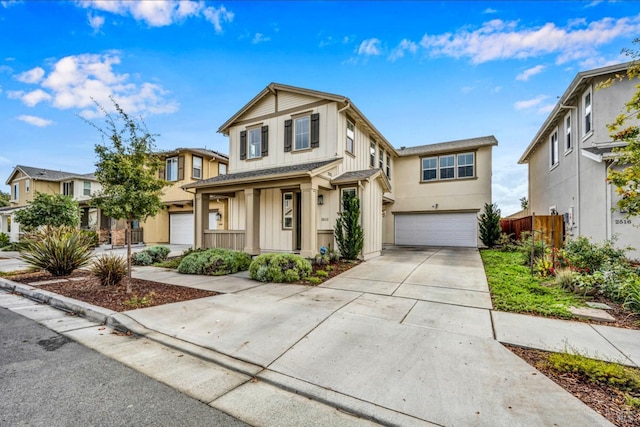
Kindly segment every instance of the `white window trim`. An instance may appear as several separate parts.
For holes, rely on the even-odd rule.
[[[11,193],[12,198],[11,201],[19,201],[19,183],[14,183],[12,187],[12,195]]]
[[[375,168],[376,166],[377,143],[373,140],[370,140],[369,151],[369,167],[371,168]]]
[[[29,193],[30,191],[30,179],[26,179],[28,180],[25,180],[25,193]]]
[[[566,155],[572,152],[574,143],[575,143],[574,138],[573,126],[571,112],[570,112],[565,115],[563,123],[564,131],[564,154]],[[570,142],[571,146],[567,149],[567,137],[569,137]],[[569,123],[569,127],[567,127],[567,120]]]
[[[282,229],[287,230],[293,230],[293,221],[294,215],[293,211],[294,205],[294,197],[293,192],[288,191],[282,193]],[[291,217],[291,221],[290,225],[286,225],[286,219]],[[288,207],[285,205],[288,200],[290,202],[290,206]],[[289,214],[287,215],[286,209],[289,209]],[[287,200],[287,195],[290,195],[290,198]]]
[[[549,150],[550,170],[558,166],[559,162],[559,149],[558,132],[558,128],[556,127],[549,137]],[[555,163],[554,160],[554,151],[555,153]],[[554,135],[555,137],[555,143],[554,140]]]
[[[346,192],[353,192],[357,198],[358,196],[358,191],[357,187],[344,187],[340,189],[340,212],[344,212],[344,203],[343,205],[345,191]]]
[[[226,175],[227,173],[228,167],[227,169],[227,164],[223,163],[218,163],[218,175]],[[222,170],[223,168],[224,170],[224,171]]]
[[[293,118],[293,132],[292,151],[300,151],[307,150],[311,148],[311,115],[304,115],[297,117]],[[299,120],[304,120],[305,118],[308,122],[307,137],[306,141],[307,143],[305,147],[296,148],[296,136],[297,124]]]
[[[246,159],[257,159],[262,157],[262,130],[261,126],[257,126],[259,127],[255,127],[247,129],[247,148]],[[255,156],[251,156],[251,149],[252,145],[251,140],[251,134],[256,131],[258,135],[258,140],[257,144],[258,148]]]
[[[391,179],[391,159],[390,152],[386,152],[386,175],[389,180]]]
[[[426,157],[420,158],[420,168],[421,166],[420,173],[420,182],[431,182],[438,181],[439,179],[438,163],[439,164],[438,156],[432,156],[430,157]],[[435,164],[435,168],[429,168],[428,170],[433,170],[435,169],[436,173],[435,177],[433,179],[425,180],[424,177],[424,171],[426,170],[424,166],[424,160],[428,160],[429,159],[435,159],[436,163]]]
[[[177,155],[172,157],[168,157],[165,161],[165,177],[166,181],[170,182],[174,182],[178,181],[178,159]],[[174,163],[175,163],[175,177],[170,177],[170,172]]]
[[[460,153],[456,154],[455,161],[455,179],[471,179],[476,177],[476,157],[475,152],[463,152],[465,153]],[[470,176],[459,177],[459,170],[460,166],[459,161],[458,162],[460,156],[465,156],[467,155],[471,155],[472,157],[472,163],[471,165],[473,169],[473,174]],[[466,167],[470,165],[468,165],[463,165],[463,167]]]
[[[594,118],[593,109],[593,97],[592,88],[590,86],[583,94],[581,99],[582,99],[581,129],[582,135],[582,140],[589,138],[593,133],[594,126],[593,125]],[[587,133],[586,128],[586,121],[585,121],[587,114],[590,114],[590,120],[591,128]],[[587,109],[585,100],[588,94],[590,97],[590,104]]]
[[[196,179],[203,179],[203,169],[204,161],[203,157],[194,155],[192,157],[192,177]],[[200,159],[200,167],[196,169],[196,159]],[[200,173],[199,176],[196,176],[196,170],[199,170]]]
[[[355,123],[348,119],[347,118],[346,132],[345,151],[353,155],[355,154]],[[351,150],[349,150],[349,140],[351,140]],[[350,124],[353,129],[353,130],[348,129]],[[350,135],[351,132],[351,137]]]
[[[83,196],[89,197],[91,194],[91,188],[92,186],[90,181],[83,181]],[[86,185],[89,184],[89,188],[86,188]],[[86,193],[87,189],[88,191],[89,190],[87,195]]]
[[[420,157],[420,182],[424,183],[433,182],[447,181],[460,180],[473,179],[477,178],[477,172],[476,161],[477,157],[475,151],[470,151],[468,152],[450,154],[446,154],[426,157]],[[460,155],[473,155],[473,175],[469,176],[460,177],[458,169],[460,165],[458,161]],[[441,178],[440,169],[440,159],[443,157],[451,157],[452,155],[454,159],[454,163],[453,167],[454,171],[454,176],[451,178]],[[435,168],[436,174],[435,178],[427,180],[424,179],[424,161],[429,159],[435,159],[436,163],[436,167]],[[428,170],[433,170],[433,168],[429,168]],[[462,165],[466,167],[470,165]],[[446,168],[450,168],[448,165]]]

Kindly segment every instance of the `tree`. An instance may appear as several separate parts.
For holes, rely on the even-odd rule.
[[[529,205],[529,203],[527,197],[523,197],[519,199],[521,205],[521,209],[525,210],[528,209]]]
[[[349,260],[353,260],[357,259],[364,245],[364,235],[363,230],[359,223],[360,217],[360,204],[359,200],[354,194],[348,193],[344,193],[343,200],[343,211],[337,220],[334,231],[339,251],[342,257]]]
[[[20,224],[23,230],[27,232],[31,231],[41,226],[48,226],[57,227],[65,225],[73,227],[77,227],[80,223],[79,208],[78,203],[69,196],[58,194],[52,195],[39,192],[36,192],[32,201],[29,201],[26,207],[15,212],[15,221]]]
[[[485,203],[484,208],[484,213],[482,213],[479,220],[480,238],[485,245],[490,248],[494,246],[500,238],[502,231],[500,224],[500,217],[501,213],[496,204]]]
[[[607,125],[611,138],[616,142],[624,143],[624,146],[614,149],[618,156],[617,161],[621,168],[609,168],[608,181],[616,186],[616,191],[620,198],[615,207],[622,212],[626,212],[627,217],[640,215],[640,128],[637,123],[640,118],[640,84],[635,84],[636,90],[630,100],[625,103],[625,112],[619,115],[613,123]],[[623,52],[635,60],[627,70],[626,76],[618,76],[604,83],[601,87],[607,87],[626,78],[632,80],[640,78],[640,50],[623,49]],[[640,38],[636,38],[632,43],[640,45]],[[629,124],[629,120],[635,123]]]
[[[2,191],[0,191],[0,207],[4,207],[9,206],[10,194]]]
[[[95,151],[98,158],[95,175],[98,182],[102,185],[102,189],[94,195],[93,204],[99,208],[107,215],[113,218],[126,221],[127,261],[127,292],[131,293],[131,230],[133,221],[146,219],[157,214],[163,207],[161,200],[162,190],[168,183],[158,177],[158,171],[162,164],[160,159],[154,152],[155,135],[150,134],[143,122],[132,118],[111,98],[118,116],[114,119],[99,103],[98,108],[105,114],[106,130],[88,122],[98,130],[109,142],[96,145]],[[116,119],[123,123],[119,128]]]

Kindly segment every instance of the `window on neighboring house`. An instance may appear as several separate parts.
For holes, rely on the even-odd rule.
[[[171,157],[166,159],[166,166],[165,170],[166,178],[165,176],[166,181],[178,181],[178,157]]]
[[[83,195],[86,196],[90,196],[91,194],[91,182],[89,181],[83,181]]]
[[[422,158],[422,180],[424,181],[437,180],[437,157],[433,157],[429,158]]]
[[[384,153],[383,149],[380,148],[378,154],[378,167],[379,169],[384,170]]]
[[[283,226],[281,226],[285,229],[293,229],[293,192],[284,192],[283,195]]]
[[[474,153],[463,153],[457,155],[457,178],[463,178],[474,177]]]
[[[584,124],[583,135],[589,134],[592,130],[592,94],[590,88],[583,97],[583,110]]]
[[[28,178],[25,182],[25,192],[28,193],[30,192],[30,181]]]
[[[370,140],[370,167],[375,167],[376,147],[376,143],[372,140]]]
[[[250,159],[257,158],[261,157],[261,128],[260,127],[256,128],[250,129],[248,131],[249,146],[248,144],[248,158]]]
[[[305,116],[303,117],[299,117],[294,120],[294,150],[301,150],[310,148],[310,116]]]
[[[74,188],[73,181],[63,182],[63,195],[73,197],[74,195]]]
[[[354,149],[355,131],[355,127],[354,123],[348,120],[347,121],[346,146],[346,151],[352,154],[354,154]]]
[[[17,201],[19,200],[19,183],[15,183],[13,184],[12,195],[12,200]]]
[[[342,188],[341,191],[341,211],[345,211],[344,202],[345,198],[349,196],[357,197],[357,188],[353,187],[348,187],[350,188]]]
[[[565,120],[565,151],[569,151],[572,149],[571,128],[571,115],[570,113],[566,115]]]
[[[448,179],[455,179],[455,155],[448,155],[446,156],[439,156],[439,172],[441,180]]]
[[[221,175],[226,175],[227,173],[227,164],[222,163],[218,163],[218,174]]]
[[[391,167],[391,161],[390,154],[391,153],[387,152],[386,157],[386,174],[389,180],[391,177],[390,178]]]
[[[192,158],[193,162],[192,171],[192,177],[195,179],[202,179],[203,159],[202,157],[197,156],[193,156]]]
[[[556,129],[552,134],[550,138],[550,162],[552,167],[558,164],[558,130]]]

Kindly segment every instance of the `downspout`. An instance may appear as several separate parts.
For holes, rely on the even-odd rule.
[[[612,211],[611,188],[611,183],[605,179],[606,203],[606,239],[611,241],[612,235],[612,223],[611,225],[612,217]],[[609,170],[619,161],[615,159],[606,167],[606,174],[608,178],[609,174]]]
[[[339,113],[340,113],[350,108],[351,107],[349,98],[345,99],[345,103],[346,103],[345,107],[342,108],[337,111]]]

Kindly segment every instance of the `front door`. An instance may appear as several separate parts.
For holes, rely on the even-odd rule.
[[[302,221],[301,196],[301,192],[296,192],[295,195],[295,240],[294,249],[299,251],[301,248]]]

